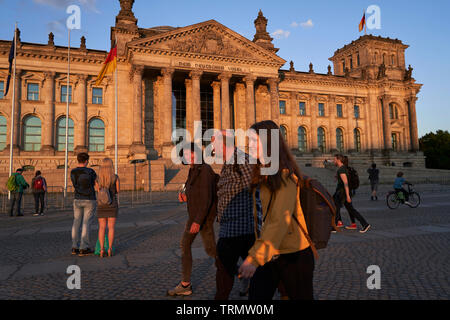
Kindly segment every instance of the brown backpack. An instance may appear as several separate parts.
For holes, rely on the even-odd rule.
[[[308,231],[304,230],[294,215],[294,217],[304,234],[308,240],[315,255],[317,258],[317,250],[323,249],[327,246],[332,230],[337,230],[335,223],[336,208],[332,197],[325,187],[319,182],[306,176],[302,176],[302,178],[299,182],[300,188],[300,203],[304,216]]]

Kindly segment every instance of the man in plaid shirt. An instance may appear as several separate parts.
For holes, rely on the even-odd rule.
[[[253,167],[249,162],[249,155],[242,151],[234,147],[234,137],[222,131],[222,135],[216,135],[214,141],[215,148],[217,157],[223,156],[225,163],[223,166],[220,179],[218,183],[218,218],[220,226],[219,237],[217,245],[217,255],[216,264],[217,268],[216,279],[216,284],[217,288],[215,300],[227,300],[232,289],[234,281],[234,277],[237,273],[238,268],[237,265],[239,258],[246,259],[249,250],[253,245],[255,241],[252,197],[249,191],[252,175]]]

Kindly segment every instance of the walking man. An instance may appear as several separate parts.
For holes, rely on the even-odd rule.
[[[89,155],[86,153],[81,153],[77,155],[78,167],[71,171],[71,180],[73,184],[75,192],[73,207],[74,209],[74,219],[72,229],[72,255],[77,255],[82,256],[91,255],[95,252],[90,247],[89,235],[90,231],[90,226],[95,216],[96,204],[95,182],[97,176],[94,170],[87,167],[89,160]]]
[[[368,231],[371,226],[357,210],[353,206],[348,181],[348,172],[347,168],[344,164],[345,160],[344,156],[340,154],[336,154],[334,160],[334,164],[338,167],[337,174],[337,186],[336,191],[334,195],[334,200],[337,208],[336,217],[336,224],[339,228],[343,226],[340,210],[343,204],[349,213],[352,224],[345,228],[351,230],[357,230],[355,219],[361,223],[362,227],[359,233],[364,233]]]
[[[217,268],[216,279],[216,284],[217,288],[215,300],[228,300],[231,291],[233,287],[235,277],[238,273],[238,268],[237,264],[240,257],[244,260],[248,256],[248,252],[255,242],[253,207],[253,201],[249,189],[251,183],[252,171],[252,167],[249,163],[249,155],[239,149],[234,147],[234,136],[222,130],[221,134],[215,135],[213,143],[216,157],[223,157],[224,163],[218,185],[218,219],[220,225],[216,264]],[[242,164],[237,163],[239,159],[244,160]]]
[[[13,182],[14,187],[7,187],[11,193],[10,216],[12,217],[14,214],[14,208],[17,204],[16,211],[16,216],[23,216],[23,213],[21,212],[21,208],[24,190],[28,188],[29,186],[25,180],[23,176],[23,168],[18,168],[15,174],[14,172],[10,178]]]

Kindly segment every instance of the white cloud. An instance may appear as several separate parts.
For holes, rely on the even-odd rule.
[[[290,31],[286,31],[281,29],[279,29],[277,30],[271,34],[271,36],[277,39],[288,38],[290,35]]]
[[[291,27],[295,28],[299,26],[299,23],[294,21],[294,22],[291,23]]]
[[[300,23],[300,26],[303,28],[312,28],[314,25],[313,21],[310,19],[309,19],[305,22]]]

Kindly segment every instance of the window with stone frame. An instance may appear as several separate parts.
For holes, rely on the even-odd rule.
[[[298,129],[298,148],[300,152],[306,152],[307,150],[307,132],[305,128],[306,127],[300,126]]]
[[[7,143],[7,118],[2,115],[0,115],[0,151],[4,150],[6,147]]]
[[[337,118],[343,118],[343,108],[342,104],[338,104],[336,105],[337,113]]]
[[[95,118],[89,122],[88,131],[88,148],[90,152],[104,152],[105,150],[105,125],[104,123],[101,119]]]
[[[95,86],[92,90],[92,104],[96,104],[101,105],[103,104],[103,88],[96,88]]]
[[[321,117],[325,117],[325,107],[324,103],[319,103],[318,106],[318,116]]]
[[[393,104],[389,104],[389,111],[390,119],[393,120],[398,120],[399,116],[398,115],[398,108]]]
[[[67,85],[62,85],[61,88],[61,97],[60,102],[65,103],[67,102]],[[69,88],[69,103],[72,103],[72,85],[70,85]]]
[[[358,152],[362,151],[361,150],[361,133],[359,129],[355,128],[354,131],[354,142],[355,150]]]
[[[360,109],[359,105],[354,105],[354,117],[357,119],[361,118],[360,117]]]
[[[338,151],[342,153],[343,151],[344,153],[344,134],[342,129],[341,128],[337,128],[336,131],[336,146]]]
[[[391,138],[392,144],[392,148],[394,151],[398,151],[398,143],[399,141],[398,137],[399,139],[398,133],[392,133]]]
[[[37,83],[28,83],[27,86],[27,100],[30,101],[39,101],[39,84]]]
[[[282,125],[280,127],[280,132],[283,138],[286,142],[288,141],[287,136],[287,130],[286,126]]]
[[[60,118],[59,118],[57,122],[56,135],[56,143],[57,151],[65,151],[66,147],[65,141],[66,137],[66,117],[64,116]],[[70,152],[74,150],[74,124],[73,120],[69,117],[68,128],[68,151],[71,151]]]
[[[325,153],[326,149],[326,137],[324,128],[320,127],[319,127],[317,131],[317,134],[318,148],[321,153]]]
[[[280,114],[281,114],[285,115],[286,113],[286,101],[282,100],[280,100],[279,103]]]
[[[42,130],[41,125],[41,121],[38,117],[34,116],[28,116],[23,123],[23,151],[40,151],[41,147],[41,132]]]
[[[306,108],[306,103],[304,102],[299,102],[299,112],[300,116],[305,116],[307,115]]]
[[[4,88],[5,84],[4,81],[0,81],[0,99],[4,99],[4,94],[5,86]]]

